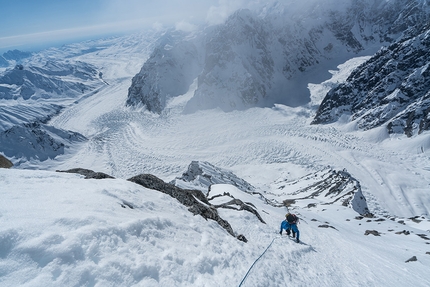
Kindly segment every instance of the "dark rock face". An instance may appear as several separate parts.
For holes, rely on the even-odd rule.
[[[133,177],[128,180],[150,189],[156,190],[169,195],[174,198],[175,198],[181,203],[189,208],[188,210],[195,215],[199,214],[206,219],[211,219],[215,221],[229,233],[233,236],[236,236],[230,224],[219,216],[216,208],[212,207],[204,194],[198,190],[188,190],[179,188],[171,184],[167,183],[153,175],[147,174],[142,174],[137,176]],[[243,240],[244,236],[243,235],[238,239],[247,242]]]
[[[366,130],[385,125],[389,133],[404,133],[409,137],[430,129],[430,26],[429,25],[418,31],[411,29],[405,37],[386,48],[381,49],[378,53],[351,73],[346,82],[329,91],[322,102],[312,123],[317,124],[336,122],[340,117],[345,116],[349,117],[351,121],[355,121],[360,129]]]
[[[91,170],[87,169],[79,168],[73,168],[75,169],[63,170],[65,171],[59,170],[56,171],[59,172],[74,173],[79,174],[85,176],[85,179],[104,179],[108,178],[112,179],[115,178],[111,176],[101,172],[95,172]]]
[[[0,168],[11,168],[13,165],[13,163],[5,157],[4,156],[0,154]]]
[[[404,262],[407,262],[405,263],[417,261],[418,260],[416,256],[414,256],[412,257]]]
[[[378,231],[374,230],[366,230],[364,235],[367,235],[371,234],[375,236],[380,236],[380,233]]]

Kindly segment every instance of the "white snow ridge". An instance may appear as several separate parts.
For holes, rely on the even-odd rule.
[[[148,31],[137,34],[83,42],[30,54],[14,50],[5,56],[0,73],[0,286],[195,286],[199,287],[250,286],[430,286],[430,142],[428,100],[428,48],[428,3],[422,0],[400,1],[313,1],[305,7],[293,6],[296,1],[265,3],[264,9],[237,11],[223,24],[188,33],[175,31]],[[279,229],[288,211],[299,216],[300,244]],[[377,125],[376,111],[384,107],[387,112],[396,103],[390,125]],[[410,72],[407,64],[412,56],[420,61]],[[380,95],[380,103],[359,87]],[[319,108],[324,124],[314,123]],[[353,94],[364,96],[366,105],[357,98],[347,98]],[[378,77],[371,76],[370,70],[377,70]],[[260,7],[261,0],[250,6]],[[13,60],[10,55],[25,57]],[[375,125],[362,127],[367,121]],[[283,94],[285,86],[292,91]],[[227,31],[231,37],[222,39]]]

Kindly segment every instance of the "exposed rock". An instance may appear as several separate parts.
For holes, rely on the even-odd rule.
[[[238,210],[244,210],[249,212],[253,214],[258,218],[260,222],[266,224],[266,223],[262,218],[256,209],[252,207],[249,203],[245,203],[241,200],[233,197],[229,194],[224,192],[224,196],[229,196],[227,197],[233,198],[232,199],[224,203],[216,205],[212,205],[216,208],[222,208]],[[215,196],[207,199],[210,201],[215,198],[221,196],[219,195],[220,196]]]
[[[395,234],[399,234],[400,235],[401,234],[408,235],[411,233],[409,231],[403,230],[404,231],[395,232]]]
[[[287,207],[289,207],[297,202],[296,201],[295,199],[285,199],[284,201],[283,199],[283,204]]]
[[[405,263],[417,261],[417,257],[415,256],[414,256],[409,259],[405,261]]]
[[[337,230],[335,227],[325,224],[317,226],[320,228],[331,228]]]
[[[430,25],[421,29],[413,29],[402,39],[386,48],[382,49],[370,59],[351,73],[346,82],[330,90],[320,105],[312,124],[332,123],[344,116],[351,121],[355,121],[360,129],[366,130],[385,125],[389,133],[403,133],[410,137],[430,129],[430,69],[428,64],[430,60]]]
[[[13,165],[13,163],[5,157],[4,156],[0,154],[0,168],[11,168]]]
[[[230,224],[225,220],[220,217],[216,209],[210,205],[205,195],[201,191],[197,190],[182,189],[171,184],[167,183],[153,175],[147,174],[142,174],[137,176],[133,177],[128,180],[150,189],[156,190],[169,195],[174,198],[175,198],[181,203],[189,208],[188,210],[195,215],[199,214],[206,219],[211,219],[215,221],[229,233],[233,236],[235,236],[234,232]]]
[[[293,192],[284,195],[289,197],[288,201],[284,201],[285,204],[296,202],[301,202],[299,200],[312,199],[314,205],[319,204],[339,204],[343,206],[348,206],[363,216],[372,216],[368,209],[366,199],[362,193],[360,183],[346,171],[338,171],[328,168],[312,174],[309,174],[293,181],[285,181],[277,182],[277,185],[281,186],[279,189],[293,188],[295,185],[306,186],[305,188],[299,187]]]
[[[386,220],[383,218],[379,218],[373,221],[377,222],[381,222]]]
[[[95,172],[91,170],[87,169],[79,168],[73,168],[75,169],[63,170],[65,171],[59,170],[56,171],[59,172],[74,173],[79,174],[85,176],[85,179],[104,179],[108,178],[112,179],[115,178],[107,174],[100,172]]]
[[[381,233],[375,230],[366,230],[364,235],[368,235],[371,234],[375,236],[380,236],[381,234]]]
[[[257,195],[268,204],[278,207],[283,205],[275,200],[270,200],[261,193],[256,191],[254,187],[244,179],[240,178],[230,171],[213,165],[208,162],[192,161],[185,172],[181,176],[170,182],[172,184],[184,189],[197,189],[209,195],[212,185],[217,184],[229,184],[248,194]]]
[[[237,239],[246,243],[247,241],[248,243],[248,241],[245,236],[241,234],[242,235],[238,235],[237,238]]]
[[[208,162],[203,161],[192,161],[189,165],[187,169],[182,175],[181,177],[178,177],[170,183],[182,188],[196,188],[205,192],[207,192],[212,184],[230,184],[245,192],[252,192],[256,189],[250,184],[230,171],[219,167],[217,167]]]
[[[416,234],[419,236],[423,239],[426,240],[430,240],[430,237],[429,239],[428,235],[424,234]]]

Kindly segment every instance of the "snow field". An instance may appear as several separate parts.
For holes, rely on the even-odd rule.
[[[44,171],[0,170],[1,195],[0,214],[0,285],[5,286],[229,286],[238,286],[256,259],[266,252],[254,265],[241,286],[405,286],[428,286],[430,279],[427,274],[430,258],[425,253],[429,248],[423,239],[415,235],[424,232],[416,228],[423,223],[427,229],[430,222],[415,223],[406,220],[407,226],[392,220],[380,221],[354,218],[358,215],[349,208],[331,205],[316,209],[298,208],[292,210],[302,219],[299,225],[303,245],[279,235],[279,227],[287,208],[277,208],[264,204],[259,198],[242,192],[229,185],[214,185],[211,192],[215,194],[227,192],[243,201],[252,203],[267,224],[262,224],[255,215],[244,211],[220,210],[220,215],[229,221],[235,231],[245,235],[249,241],[245,244],[231,236],[215,222],[192,214],[174,198],[120,179],[86,180],[78,175]],[[364,235],[366,229],[377,229],[382,236]],[[413,254],[419,258],[417,262],[405,263]],[[393,233],[404,229],[412,231],[410,235]],[[320,224],[327,224],[335,228],[319,228]]]

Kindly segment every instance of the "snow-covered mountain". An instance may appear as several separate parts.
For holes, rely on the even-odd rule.
[[[278,2],[265,6],[261,11],[240,10],[231,15],[224,24],[200,32],[191,39],[185,37],[176,43],[161,44],[133,80],[128,96],[128,104],[146,106],[148,110],[159,113],[166,107],[166,100],[181,94],[192,82],[193,78],[198,77],[197,88],[193,96],[184,107],[184,112],[192,112],[203,109],[220,108],[225,111],[240,110],[257,106],[271,106],[275,103],[297,106],[309,102],[309,93],[306,86],[310,82],[321,82],[325,76],[323,72],[354,56],[374,54],[379,47],[392,43],[408,29],[418,29],[429,20],[429,10],[427,2],[419,0],[403,1],[355,1],[330,1],[324,5],[316,2],[299,5],[298,10],[294,9],[292,1]],[[174,92],[169,90],[171,81],[175,81],[180,90]]]
[[[9,157],[16,157],[17,162],[25,162],[32,159],[41,160],[52,159],[64,153],[65,149],[69,148],[74,144],[83,142],[86,138],[82,134],[63,127],[55,128],[47,124],[52,118],[68,108],[102,91],[111,84],[116,86],[116,81],[122,80],[107,74],[106,76],[110,83],[105,80],[103,67],[98,63],[107,52],[110,56],[119,48],[130,53],[141,53],[136,59],[147,58],[142,52],[153,48],[154,39],[160,37],[158,32],[148,31],[150,32],[128,36],[89,41],[82,43],[71,44],[60,48],[53,48],[34,53],[27,53],[16,50],[3,53],[8,60],[8,67],[0,73],[0,150]],[[118,65],[133,66],[119,57],[115,59],[109,59]],[[88,59],[88,55],[99,55],[99,60],[89,63],[95,58]],[[140,65],[144,60],[136,62]],[[16,66],[9,66],[12,62]],[[106,60],[102,60],[106,65]]]
[[[100,74],[94,66],[78,61],[71,63],[68,61],[55,61],[49,60],[40,66],[19,64],[13,68],[6,70],[0,78],[0,99],[11,99],[36,100],[40,98],[46,99],[59,98],[77,98],[78,96],[95,89],[103,82]]]
[[[317,124],[333,122],[346,117],[348,121],[354,121],[358,128],[368,130],[382,125],[386,127],[389,133],[404,133],[410,137],[415,134],[419,134],[430,129],[430,73],[429,69],[430,55],[430,30],[428,25],[419,30],[411,29],[403,38],[386,48],[381,49],[378,53],[350,74],[346,82],[331,90],[323,100],[312,123]]]
[[[192,35],[178,31],[167,31],[157,42],[157,46],[143,66],[140,72],[134,77],[128,92],[128,96],[127,105],[134,106],[144,105],[149,110],[160,114],[166,105],[166,101],[170,98],[178,96],[187,92],[192,82],[201,70],[202,64],[202,56],[199,51],[201,51],[200,45]],[[184,34],[187,37],[193,38],[189,40],[184,40]]]
[[[10,50],[0,55],[0,67],[7,67],[14,63],[16,64],[20,63],[23,59],[30,57],[32,54],[33,53],[18,50],[14,49],[16,50]]]
[[[0,99],[0,165],[11,169],[0,168],[0,286],[303,286],[430,286],[430,244],[430,131],[425,129],[409,137],[400,133],[389,134],[384,126],[362,131],[343,121],[311,125],[317,108],[329,90],[349,83],[349,75],[355,75],[393,47],[401,52],[399,59],[417,58],[420,45],[426,33],[407,34],[427,16],[423,1],[358,1],[318,0],[285,7],[281,0],[261,10],[238,10],[222,25],[191,33],[172,31],[156,31],[79,43],[40,51],[0,72],[1,76],[20,64],[33,73],[67,82],[81,82],[92,88],[83,93],[77,89],[68,94],[46,93],[45,85],[29,85],[36,93],[25,100],[17,90],[13,97]],[[227,113],[218,108],[190,113],[199,89],[220,88],[218,80],[226,70],[241,73],[225,90],[256,91],[254,99],[264,99],[265,107],[244,106]],[[294,107],[277,103],[269,108],[269,98],[258,91],[272,91],[278,79],[288,79],[287,84],[309,91],[311,103]],[[280,224],[288,211],[299,215],[300,245],[280,232]],[[64,71],[81,63],[97,71],[88,81]],[[142,104],[139,91],[151,90],[151,101]],[[410,83],[426,66],[406,74]],[[153,102],[157,112],[149,112],[141,106]],[[222,39],[220,32],[232,34],[233,39]],[[343,13],[361,5],[368,8]],[[136,103],[131,103],[130,92],[136,96]],[[385,43],[388,47],[373,55]],[[44,70],[45,63],[57,63]],[[221,99],[230,100],[229,95],[221,95]]]
[[[0,144],[2,152],[9,157],[23,158],[24,161],[32,158],[40,160],[45,160],[64,153],[64,147],[69,145],[73,142],[81,142],[86,138],[74,132],[53,128],[44,124],[55,115],[59,113],[64,106],[91,95],[101,88],[106,85],[102,78],[102,74],[94,66],[84,62],[67,60],[56,60],[44,58],[26,62],[7,69],[0,77],[0,99],[2,103],[0,107]],[[15,52],[10,55],[15,56],[14,60],[21,60],[22,53]]]

